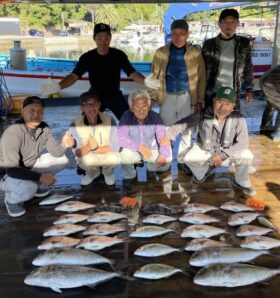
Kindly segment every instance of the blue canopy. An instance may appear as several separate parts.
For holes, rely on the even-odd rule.
[[[208,2],[200,3],[194,2],[196,3],[176,3],[170,4],[164,15],[164,27],[165,43],[166,43],[171,40],[170,39],[170,27],[172,22],[176,19],[180,19],[188,15],[193,13],[211,10],[224,9],[222,8],[244,5],[249,3],[251,2],[229,2],[225,3],[217,2]]]

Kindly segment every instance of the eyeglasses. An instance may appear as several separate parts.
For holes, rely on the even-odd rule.
[[[81,106],[86,108],[97,107],[99,104],[99,102],[89,102],[87,103],[82,103]]]

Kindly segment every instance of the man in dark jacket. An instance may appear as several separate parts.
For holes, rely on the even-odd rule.
[[[240,104],[239,100],[242,78],[245,84],[246,94],[245,96],[246,104],[250,104],[253,99],[253,68],[251,56],[251,50],[250,39],[236,35],[236,30],[239,24],[239,13],[234,9],[226,9],[221,12],[218,24],[221,31],[217,37],[206,40],[203,45],[202,52],[205,61],[206,69],[206,83],[205,106],[212,106],[215,94],[219,88],[228,86],[233,88],[237,94],[237,99],[235,109],[240,110]]]
[[[0,189],[5,192],[5,203],[8,213],[12,217],[17,217],[22,215],[26,212],[23,206],[24,202],[30,200],[33,196],[40,197],[46,195],[50,192],[41,193],[37,193],[39,185],[43,185],[48,186],[53,185],[56,181],[54,174],[66,167],[68,160],[64,154],[66,150],[74,145],[74,141],[72,137],[68,132],[63,136],[61,144],[57,144],[49,127],[43,120],[44,108],[44,102],[38,97],[32,96],[26,98],[23,103],[22,118],[5,130],[0,141],[0,169],[6,173],[0,180]],[[47,149],[48,153],[42,154],[44,149]]]

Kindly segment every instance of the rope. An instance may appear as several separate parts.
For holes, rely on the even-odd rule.
[[[2,69],[0,67],[0,116],[4,116],[8,115],[11,111],[13,107],[13,100],[9,92]]]

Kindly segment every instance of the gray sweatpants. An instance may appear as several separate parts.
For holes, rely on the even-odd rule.
[[[0,189],[5,192],[5,199],[8,203],[12,204],[16,204],[27,201],[34,197],[39,185],[39,183],[29,180],[25,180],[8,177],[6,174],[0,181]],[[40,173],[48,173],[55,174],[60,171],[67,167],[68,161],[67,157],[65,155],[61,157],[57,158],[48,153],[41,155],[37,160],[33,168],[34,171]]]

